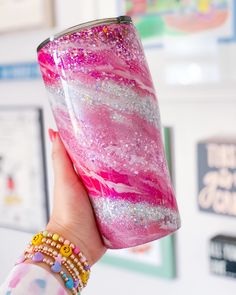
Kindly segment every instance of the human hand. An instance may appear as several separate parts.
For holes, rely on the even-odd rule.
[[[48,231],[59,234],[79,247],[86,257],[90,265],[92,265],[101,258],[106,251],[106,247],[104,246],[97,227],[94,214],[86,191],[79,177],[74,170],[73,165],[66,151],[58,133],[50,129],[49,128],[49,133],[52,143],[52,153],[54,176],[54,195],[53,210],[47,228]]]

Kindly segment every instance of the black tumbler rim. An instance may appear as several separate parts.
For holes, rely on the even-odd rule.
[[[37,48],[37,52],[41,50],[44,46],[50,42],[55,40],[63,36],[77,32],[85,28],[89,28],[95,26],[105,24],[103,25],[110,24],[116,24],[114,23],[123,24],[128,24],[132,23],[132,20],[130,16],[123,15],[118,17],[110,18],[99,19],[92,21],[87,22],[76,25],[54,35],[53,35],[42,42],[41,42]]]

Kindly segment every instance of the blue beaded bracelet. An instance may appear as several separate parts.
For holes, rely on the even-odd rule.
[[[64,282],[66,288],[70,290],[73,295],[79,295],[81,290],[79,287],[77,282],[73,280],[71,276],[67,275],[61,268],[55,268],[55,263],[44,255],[44,254],[40,252],[37,252],[33,254],[25,254],[25,259],[28,259],[35,263],[43,263],[49,266],[53,273],[58,273],[61,277]]]

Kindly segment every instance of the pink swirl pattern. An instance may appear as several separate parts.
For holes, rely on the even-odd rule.
[[[60,135],[76,168],[86,187],[96,215],[98,225],[106,246],[110,248],[123,248],[139,245],[160,238],[177,230],[180,225],[179,215],[166,163],[162,141],[158,104],[148,66],[136,30],[132,24],[111,24],[88,27],[73,33],[68,34],[51,41],[39,50],[38,57],[43,79],[50,96],[51,105]]]

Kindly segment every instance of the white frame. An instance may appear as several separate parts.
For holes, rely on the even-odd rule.
[[[54,0],[23,0],[19,1],[11,0],[0,0],[0,33],[3,33],[11,31],[16,31],[24,29],[40,28],[45,27],[52,27],[54,24],[54,12],[53,14]]]
[[[46,166],[46,160],[43,129],[44,131],[43,120],[43,109],[29,106],[0,106],[0,141],[5,144],[0,145],[1,166],[0,173],[0,181],[1,185],[0,192],[0,227],[9,228],[32,233],[38,231],[47,225],[49,214],[49,207]],[[14,181],[13,187],[9,187],[9,175]]]

